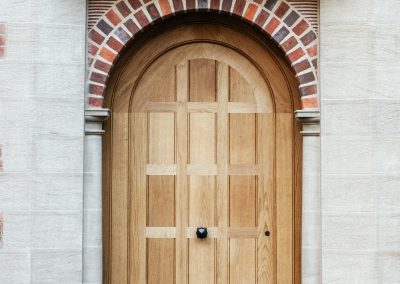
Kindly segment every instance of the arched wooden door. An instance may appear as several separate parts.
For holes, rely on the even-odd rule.
[[[296,186],[296,139],[298,132],[293,117],[294,106],[292,94],[296,88],[288,68],[280,58],[253,37],[226,27],[209,24],[193,24],[169,29],[156,36],[128,55],[116,70],[108,88],[112,117],[107,125],[105,143],[105,186],[108,209],[106,213],[106,281],[110,283],[199,283],[295,283],[296,254],[295,196]],[[202,240],[196,236],[197,227],[207,227],[208,237]]]

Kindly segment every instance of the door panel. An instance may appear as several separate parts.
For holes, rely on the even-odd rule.
[[[175,46],[153,57],[136,55],[137,63],[128,64],[113,87],[116,97],[111,124],[111,145],[110,210],[110,258],[109,279],[113,283],[293,283],[294,251],[293,203],[294,193],[294,143],[293,114],[276,113],[274,92],[269,81],[254,62],[230,46],[211,42],[196,41]],[[196,227],[208,227],[207,239],[197,239]],[[141,62],[145,62],[149,60],[141,72],[137,72]],[[124,91],[129,100],[123,96]]]

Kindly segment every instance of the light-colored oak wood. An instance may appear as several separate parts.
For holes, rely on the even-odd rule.
[[[229,192],[228,175],[228,146],[229,142],[228,115],[229,83],[229,66],[221,62],[218,62],[216,67],[217,107],[218,111],[217,120],[217,165],[218,169],[217,184],[217,192],[216,196],[217,200],[217,218],[216,222],[219,228],[220,232],[218,237],[216,257],[218,268],[216,280],[218,284],[228,283],[229,276],[228,273],[229,269],[228,265],[229,261],[228,256],[229,249],[228,245],[229,241],[227,233],[228,225]]]
[[[105,99],[113,111],[111,121],[106,123],[105,150],[105,195],[108,210],[105,214],[105,267],[105,283],[279,283],[299,283],[299,242],[297,237],[301,206],[298,200],[299,183],[299,129],[295,126],[292,113],[298,104],[295,100],[296,81],[279,55],[252,35],[221,26],[193,24],[171,29],[149,41],[134,52],[130,50],[116,67],[107,90],[112,99]],[[196,227],[206,226],[209,232],[207,240],[199,240],[196,235]]]

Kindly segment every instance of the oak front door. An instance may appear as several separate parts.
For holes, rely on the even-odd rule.
[[[109,135],[105,142],[108,178],[106,182],[108,187],[109,212],[107,242],[109,279],[110,283],[178,283],[182,284],[229,283],[294,283],[294,188],[294,121],[290,101],[282,103],[289,94],[280,94],[288,91],[278,64],[254,39],[248,47],[254,53],[249,56],[229,43],[227,31],[239,45],[250,39],[230,29],[204,25],[194,25],[172,30],[150,41],[132,55],[122,67],[118,69],[109,89],[112,94],[112,118],[108,125]],[[252,56],[261,58],[258,63],[252,60]],[[260,70],[259,64],[265,64]]]

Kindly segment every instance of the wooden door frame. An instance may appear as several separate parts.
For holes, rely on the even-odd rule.
[[[252,38],[263,46],[268,46],[268,50],[273,50],[276,55],[284,61],[284,56],[280,50],[271,39],[267,38],[260,32],[245,22],[226,15],[220,15],[217,17],[208,13],[196,13],[192,15],[175,16],[169,19],[167,24],[157,25],[152,26],[133,42],[131,48],[127,49],[121,60],[132,55],[131,54],[139,47],[145,44],[155,35],[164,31],[165,29],[184,24],[208,23],[225,26],[245,34]],[[294,173],[293,180],[295,190],[294,193],[294,208],[293,212],[294,228],[294,283],[301,283],[301,256],[302,208],[302,138],[300,133],[301,125],[295,120],[293,115],[294,146],[295,153],[293,156]],[[103,140],[103,225],[104,247],[104,262],[106,265],[109,261],[108,259],[110,247],[108,243],[110,230],[109,219],[110,199],[108,190],[108,177],[109,169],[108,160],[109,160],[107,151],[109,144],[109,135],[105,135]],[[292,98],[293,110],[300,110],[300,97],[297,93],[293,93]],[[292,82],[295,80],[293,71],[290,75],[291,68],[287,62],[287,67],[285,71],[285,77],[289,74],[292,78],[287,79]],[[111,98],[105,98],[105,107],[110,106],[111,102]],[[104,282],[109,283],[106,271],[104,274]],[[299,92],[297,87],[293,92]],[[117,63],[116,71],[119,68]],[[106,132],[108,128],[106,123]]]

